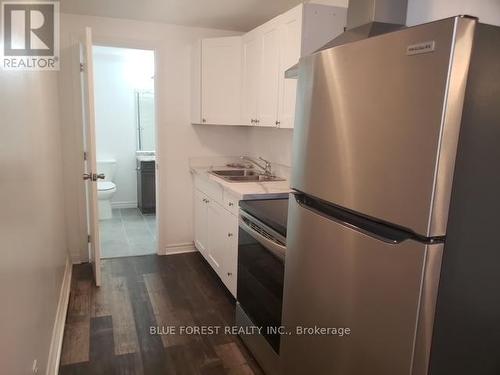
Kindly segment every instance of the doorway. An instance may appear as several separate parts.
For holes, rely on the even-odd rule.
[[[101,258],[110,258],[153,254],[157,253],[156,196],[156,152],[155,100],[154,85],[155,59],[153,50],[147,50],[94,45],[92,54],[94,71],[95,122],[97,173],[104,176],[97,183]]]

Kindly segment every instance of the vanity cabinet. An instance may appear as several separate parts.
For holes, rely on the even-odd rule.
[[[209,181],[202,180],[201,178],[195,177],[194,204],[194,242],[195,246],[214,270],[230,292],[236,299],[237,283],[237,279],[238,223],[237,208],[238,202],[218,185]]]
[[[241,113],[241,64],[242,42],[240,35],[233,37],[212,38],[200,40],[194,47],[192,59],[193,63],[192,70],[192,89],[191,122],[197,124],[235,125],[239,124]]]
[[[142,213],[146,214],[150,214],[155,213],[156,207],[156,203],[155,194],[156,190],[155,177],[155,160],[151,161],[137,161],[137,195],[138,207]]]
[[[285,79],[285,71],[296,64],[302,56],[309,55],[343,32],[346,22],[347,8],[329,6],[317,4],[306,3],[299,5],[240,37],[233,37],[233,47],[229,47],[229,38],[204,39],[199,44],[202,53],[196,52],[193,61],[194,103],[192,123],[210,123],[226,125],[240,125],[270,127],[293,128],[294,121],[297,79]],[[240,92],[236,94],[236,84],[240,82]],[[239,63],[234,59],[238,53]],[[220,45],[214,41],[220,40]]]

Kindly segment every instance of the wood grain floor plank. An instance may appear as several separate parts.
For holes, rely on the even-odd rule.
[[[60,363],[63,365],[85,362],[89,361],[89,357],[90,337],[89,338],[90,330],[90,320],[75,322],[66,322]]]
[[[225,368],[230,369],[236,368],[242,366],[246,364],[246,360],[240,350],[238,346],[233,342],[229,343],[215,346],[215,350],[218,356],[222,361]]]
[[[113,318],[113,331],[115,354],[119,355],[139,352],[139,346],[135,324],[127,282],[124,277],[112,277],[110,280],[110,290],[109,294],[111,314]]]
[[[111,285],[110,278],[110,273],[106,271],[105,266],[105,262],[103,266],[102,279],[101,285],[98,289],[97,287],[92,288],[91,298],[90,303],[90,314],[91,318],[98,317],[108,316],[112,315],[110,305],[111,301],[110,294],[110,289]]]
[[[92,280],[76,280],[73,282],[73,286],[71,290],[69,304],[68,306],[67,319],[68,322],[75,322],[88,321],[90,318],[91,294],[92,292]]]
[[[141,356],[138,352],[129,354],[115,356],[114,361],[115,375],[142,375],[144,374]]]
[[[62,353],[60,374],[75,375],[83,374],[88,375],[130,375],[262,375],[260,368],[237,336],[228,335],[179,335],[167,337],[150,334],[150,328],[158,326],[173,326],[234,325],[235,302],[216,275],[200,254],[192,253],[160,257],[155,255],[149,256],[105,259],[102,263],[103,284],[99,289],[93,285],[91,268],[89,264],[75,266],[71,288],[71,295]]]

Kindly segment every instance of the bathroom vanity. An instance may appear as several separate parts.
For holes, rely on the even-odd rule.
[[[154,157],[137,157],[137,197],[138,207],[143,214],[150,214],[155,213],[156,204],[155,193],[155,161]]]

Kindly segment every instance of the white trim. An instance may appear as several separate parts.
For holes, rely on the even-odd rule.
[[[163,252],[162,252],[157,255],[169,255],[187,253],[193,252],[197,252],[198,251],[195,247],[193,242],[188,242],[190,243],[183,243],[179,244],[169,245],[165,248]]]
[[[66,317],[69,301],[71,281],[72,271],[72,263],[69,256],[66,261],[66,265],[61,287],[58,305],[57,307],[55,321],[52,336],[48,360],[47,363],[47,368],[46,375],[57,375],[59,371],[59,366],[65,326]]]
[[[138,206],[138,205],[137,201],[125,201],[121,202],[111,202],[111,207],[114,208],[137,208]]]

